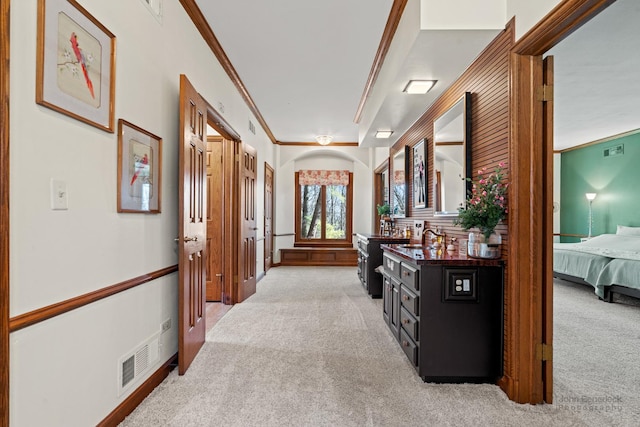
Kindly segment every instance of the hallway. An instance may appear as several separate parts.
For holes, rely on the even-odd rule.
[[[372,300],[364,293],[353,267],[325,267],[313,269],[302,267],[277,267],[258,283],[258,292],[246,301],[233,307],[207,334],[207,342],[186,375],[179,377],[175,371],[123,422],[121,426],[212,426],[216,425],[235,426],[304,426],[395,426],[399,425],[476,426],[512,425],[528,426],[611,425],[610,415],[593,412],[573,412],[558,405],[522,405],[511,402],[497,386],[488,384],[434,384],[422,382],[383,322],[381,300]],[[633,402],[626,399],[625,416],[633,416]]]

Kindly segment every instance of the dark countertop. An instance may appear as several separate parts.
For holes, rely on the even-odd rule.
[[[441,264],[452,266],[500,266],[504,264],[503,259],[482,259],[469,257],[463,254],[459,254],[456,245],[456,250],[450,253],[444,249],[438,250],[426,247],[418,248],[405,248],[400,244],[384,244],[380,247],[385,251],[402,259],[408,260],[418,265]]]
[[[409,238],[389,236],[385,236],[380,234],[378,234],[356,233],[357,236],[362,237],[368,240],[373,241],[382,242],[397,243],[401,244],[403,243],[407,243],[411,240]]]

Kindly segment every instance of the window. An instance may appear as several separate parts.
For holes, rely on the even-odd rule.
[[[296,186],[296,239],[295,246],[318,246],[347,247],[352,246],[352,175],[349,171],[307,171],[301,170],[295,174]]]

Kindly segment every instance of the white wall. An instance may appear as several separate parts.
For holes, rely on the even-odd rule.
[[[115,114],[163,138],[162,191],[162,213],[154,215],[116,213],[117,137],[34,103],[37,0],[14,0],[11,4],[11,172],[10,312],[12,317],[177,264],[177,247],[173,240],[178,234],[178,113],[179,75],[183,72],[212,105],[225,104],[225,117],[246,142],[257,149],[259,162],[257,206],[263,207],[264,161],[274,165],[274,147],[258,125],[256,136],[247,131],[249,119],[258,124],[177,0],[165,0],[162,25],[157,22],[139,0],[83,0],[81,4],[117,37]],[[171,318],[173,327],[160,337],[161,351],[153,366],[134,384],[134,388],[177,351],[177,274],[173,274],[11,334],[10,408],[11,426],[45,425],[50,426],[96,425],[127,396],[117,396],[118,359],[151,336],[160,332],[160,323]],[[69,210],[51,211],[49,199],[49,182],[53,177],[67,183]],[[263,210],[258,208],[258,228],[263,228]]]
[[[515,40],[519,40],[527,32],[533,27],[546,15],[562,1],[560,0],[538,0],[534,1],[528,0],[507,0],[507,21],[511,19],[514,15],[516,17],[515,34]]]
[[[373,185],[373,177],[375,166],[372,162],[374,158],[374,149],[333,146],[321,147],[317,146],[305,147],[298,146],[290,147],[280,145],[276,148],[278,161],[276,175],[276,208],[274,234],[279,235],[295,233],[295,172],[301,169],[332,169],[350,170],[353,174],[354,197],[353,226],[353,232],[370,233],[372,229]],[[280,262],[280,249],[293,247],[294,241],[294,236],[275,236],[274,241],[274,262]]]

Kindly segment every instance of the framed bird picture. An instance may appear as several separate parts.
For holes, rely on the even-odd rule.
[[[117,211],[123,213],[161,213],[161,172],[162,150],[162,139],[145,130],[122,119],[118,119],[118,156]]]
[[[115,57],[115,36],[90,14],[75,0],[38,0],[37,66],[36,73],[36,102],[39,104],[111,133],[114,131]]]

